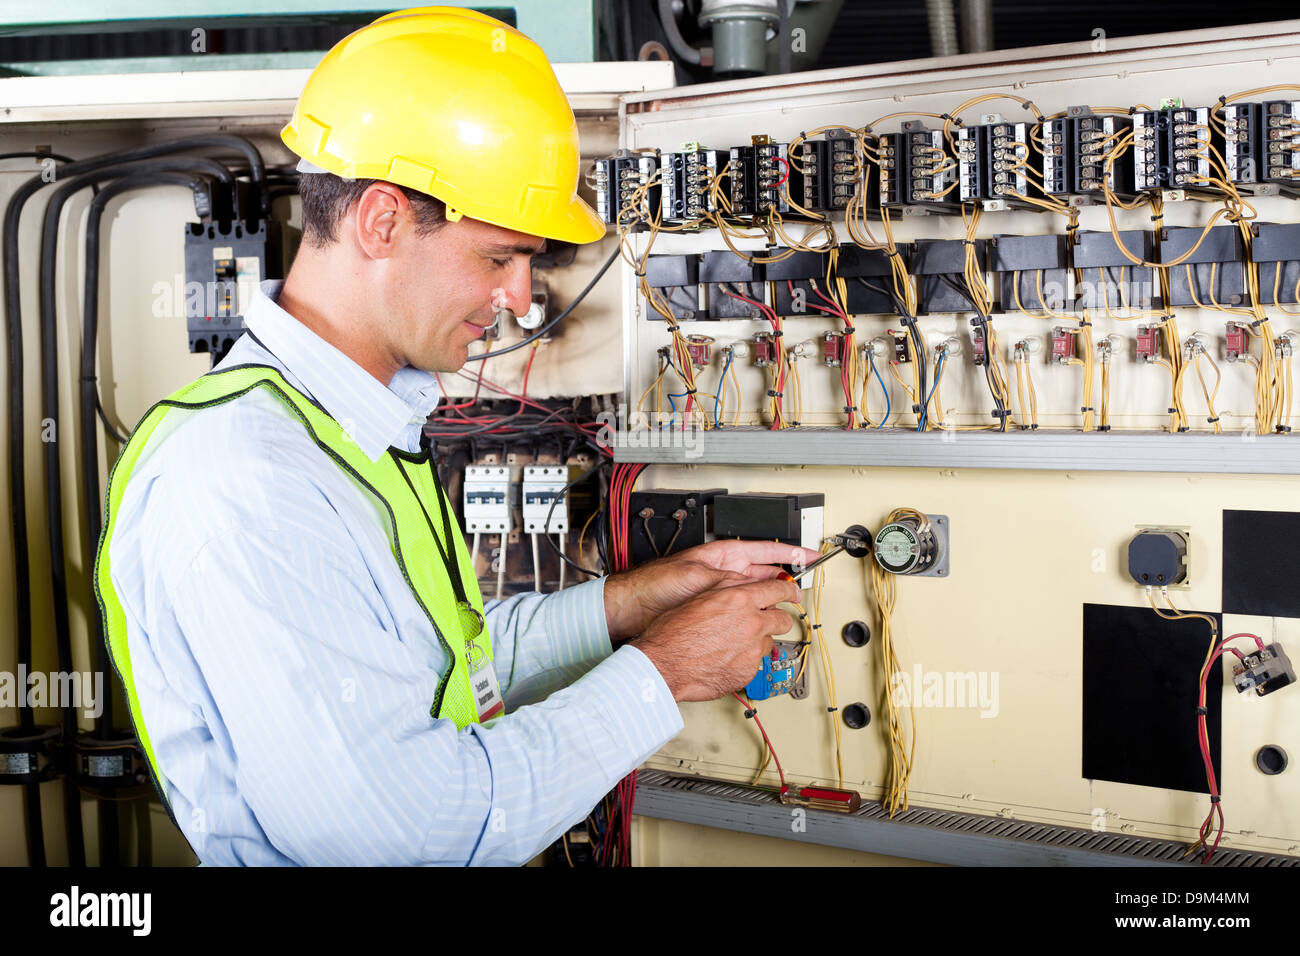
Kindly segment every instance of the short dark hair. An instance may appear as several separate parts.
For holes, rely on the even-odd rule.
[[[300,178],[301,217],[304,243],[319,248],[337,241],[337,227],[342,223],[350,209],[370,185],[381,180],[371,179],[347,179],[328,173],[303,173]],[[446,206],[442,201],[421,192],[398,185],[409,201],[415,218],[417,235],[426,236],[434,232],[446,223]]]

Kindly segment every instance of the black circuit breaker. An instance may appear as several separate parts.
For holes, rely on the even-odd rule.
[[[960,210],[959,197],[956,193],[956,161],[947,151],[942,130],[926,128],[920,121],[903,122],[903,132],[880,135],[878,146],[880,173],[879,204],[889,207],[915,206],[920,209],[952,213]]]
[[[1118,157],[1107,165],[1107,156],[1116,148],[1118,141],[1133,125],[1129,116],[1093,114],[1088,107],[1076,106],[1066,110],[1066,115],[1048,120],[1043,130],[1043,174],[1044,190],[1048,195],[1069,200],[1075,205],[1104,201],[1103,183],[1122,199],[1133,194],[1133,168],[1128,155]]]
[[[677,152],[664,153],[662,157],[662,222],[674,224],[693,223],[718,210],[711,188],[715,179],[726,167],[730,159],[730,153],[724,150],[692,148]],[[720,189],[727,188],[724,180],[718,184]]]
[[[755,135],[750,146],[731,147],[729,154],[728,174],[722,185],[728,189],[732,216],[744,219],[748,218],[765,219],[772,210],[783,216],[790,213],[791,166],[788,154],[788,144],[772,142],[766,135]]]
[[[1187,256],[1183,262],[1169,268],[1170,305],[1209,307],[1225,305],[1240,306],[1246,301],[1244,253],[1241,231],[1234,225],[1211,227],[1202,240],[1203,229],[1199,227],[1172,227],[1162,230],[1160,248],[1161,262],[1173,262]]]
[[[1080,307],[1089,309],[1134,310],[1145,311],[1160,307],[1160,291],[1155,279],[1154,268],[1134,264],[1121,250],[1114,234],[1108,231],[1078,232],[1073,253],[1073,265],[1077,274],[1076,296]],[[1118,232],[1124,249],[1140,260],[1146,262],[1154,262],[1154,233],[1138,230]]]
[[[659,489],[633,492],[630,498],[629,515],[629,537],[631,561],[634,566],[706,542],[712,532],[714,503],[718,497],[726,494],[725,488],[698,490]]]
[[[715,250],[703,254],[699,269],[699,282],[705,285],[708,304],[707,317],[711,319],[746,318],[763,318],[763,313],[753,302],[764,303],[764,265],[752,262],[727,250]]]
[[[911,269],[917,281],[918,314],[976,311],[976,307],[968,294],[964,276],[966,267],[966,245],[964,240],[916,240]],[[987,268],[989,240],[976,239],[972,247],[976,262],[976,269],[982,277]]]
[[[713,501],[713,527],[716,538],[734,538],[748,540],[770,540],[815,549],[819,548],[823,531],[824,493],[791,494],[781,493],[738,493],[718,495]]]
[[[1245,655],[1243,659],[1233,663],[1233,680],[1236,690],[1241,694],[1253,689],[1258,696],[1264,696],[1296,682],[1296,675],[1292,664],[1283,647],[1277,642]]]
[[[833,299],[826,285],[827,259],[824,253],[797,251],[787,257],[765,265],[766,280],[775,287],[774,307],[780,316],[825,315],[817,307],[830,308],[818,294]],[[882,250],[866,250],[854,244],[839,245],[836,274],[845,281],[848,314],[896,314],[896,303],[889,291],[894,287],[888,254]],[[906,244],[899,244],[898,249],[906,266],[909,248]],[[775,248],[774,255],[788,250]]]
[[[1288,303],[1292,304],[1300,302],[1300,224],[1254,223],[1251,228],[1254,235],[1251,247],[1252,260],[1258,264],[1260,297],[1263,304]]]
[[[998,303],[1002,312],[1035,311],[1061,312],[1069,301],[1068,270],[1069,263],[1067,242],[1064,236],[1030,236],[1000,235],[989,240],[989,268],[994,277]]]
[[[646,283],[657,291],[675,318],[683,321],[706,317],[700,312],[699,299],[699,258],[696,254],[675,256],[650,256],[646,264]],[[652,320],[661,320],[665,317],[654,308],[646,308],[646,317]]]
[[[636,223],[635,229],[646,229],[653,216],[658,213],[661,197],[661,186],[657,183],[649,185],[659,169],[660,158],[656,152],[633,153],[625,150],[621,150],[610,157],[597,160],[589,180],[594,189],[597,213],[606,224]],[[634,201],[638,188],[646,187],[638,202]]]
[[[1030,125],[1023,122],[1003,122],[958,128],[957,133],[958,190],[962,203],[981,201],[997,209],[999,203],[1015,205],[1029,195],[1030,185]]]
[[[187,224],[185,234],[186,291],[185,302],[190,352],[208,352],[214,366],[224,357],[244,329],[243,314],[251,295],[262,280],[283,278],[280,224],[273,220],[250,222],[239,220],[232,223],[205,222]]]
[[[1133,141],[1132,148],[1135,189],[1139,192],[1170,190],[1213,191],[1209,181],[1212,175],[1211,148],[1221,151],[1221,136],[1210,125],[1209,108],[1173,106],[1151,111],[1138,111],[1133,114]]]

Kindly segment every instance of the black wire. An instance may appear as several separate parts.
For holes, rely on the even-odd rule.
[[[552,517],[558,504],[573,487],[598,472],[605,462],[601,461],[578,477],[569,482],[553,500],[543,525],[543,529],[549,528]],[[558,546],[544,530],[542,535],[557,555],[568,565],[575,570],[588,575],[593,578],[601,577],[601,574],[578,565],[561,552]]]
[[[508,353],[524,347],[543,337],[561,322],[584,299],[613,264],[620,256],[620,248],[616,248],[610,256],[593,277],[585,288],[581,290],[575,299],[558,315],[539,329],[531,336],[509,346],[469,356],[468,361],[480,361]]]
[[[977,312],[975,322],[983,337],[985,353],[984,371],[987,385],[996,407],[996,416],[999,422],[997,431],[1005,433],[1007,426],[1007,411],[993,383],[992,376],[993,349],[989,333],[988,316]],[[973,305],[974,303],[969,290],[961,288],[948,274],[939,274],[938,278],[947,284]]]

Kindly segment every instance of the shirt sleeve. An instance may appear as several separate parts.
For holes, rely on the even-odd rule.
[[[361,555],[330,538],[270,529],[235,528],[212,538],[169,586],[171,605],[186,646],[205,683],[206,723],[236,760],[238,789],[271,844],[293,862],[315,865],[396,864],[522,864],[583,816],[616,783],[683,728],[679,711],[655,666],[634,647],[624,647],[593,667],[588,664],[603,651],[597,636],[553,635],[551,646],[536,654],[516,637],[504,657],[532,676],[571,666],[590,666],[573,685],[491,722],[463,730],[428,715],[440,675],[386,626]],[[536,600],[542,617],[592,616],[596,587]],[[152,740],[161,771],[184,763],[183,742],[163,735]],[[151,706],[142,687],[140,704],[147,724]],[[173,787],[197,786],[197,782],[168,779]],[[188,794],[191,804],[202,805],[202,794]]]
[[[577,679],[612,652],[604,605],[604,577],[549,594],[527,593],[485,603],[486,626],[491,639],[497,676],[508,710],[538,700]]]

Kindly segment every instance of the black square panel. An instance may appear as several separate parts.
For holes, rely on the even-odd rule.
[[[1171,620],[1160,618],[1151,608],[1087,604],[1083,605],[1082,774],[1084,778],[1203,793],[1209,793],[1197,738],[1196,712],[1199,672],[1212,642],[1208,624],[1201,619]],[[1222,793],[1232,782],[1223,780],[1220,761],[1221,697],[1223,690],[1223,666],[1221,657],[1213,665],[1207,681],[1207,730],[1212,762]]]
[[[1300,617],[1300,530],[1300,512],[1223,510],[1222,608],[1224,613],[1284,617]]]

